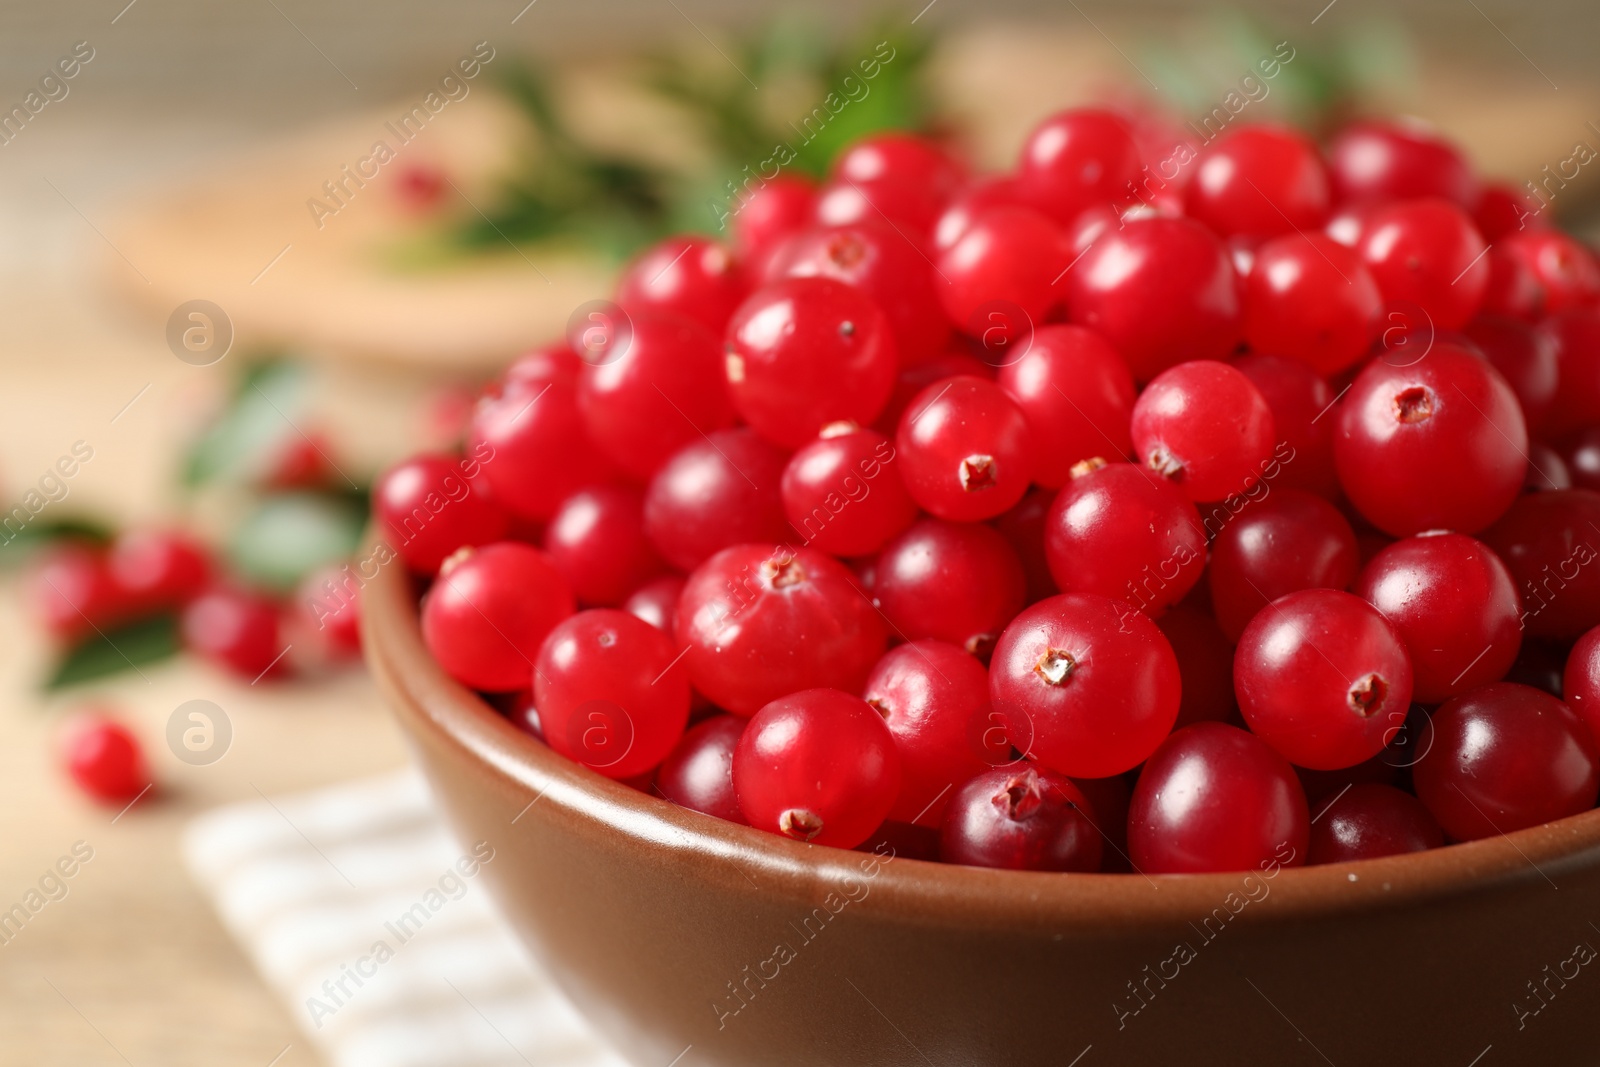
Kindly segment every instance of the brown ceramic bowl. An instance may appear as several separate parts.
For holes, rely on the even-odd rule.
[[[611,781],[557,756],[447,677],[425,652],[407,578],[390,566],[363,591],[367,658],[462,841],[489,841],[496,855],[482,872],[509,923],[591,1021],[636,1067],[819,1067],[864,1064],[916,1067],[1200,1067],[1204,1065],[1592,1065],[1600,1062],[1600,960],[1600,810],[1502,837],[1401,857],[1275,872],[1179,876],[1033,874],[940,865],[805,845],[694,813]]]

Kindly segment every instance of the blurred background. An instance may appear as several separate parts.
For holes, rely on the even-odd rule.
[[[717,231],[718,205],[860,57],[887,41],[895,57],[796,165],[817,172],[844,140],[884,125],[911,125],[950,140],[982,169],[1007,167],[1028,128],[1062,105],[1101,101],[1175,122],[1200,121],[1285,42],[1294,57],[1248,105],[1250,118],[1286,118],[1320,128],[1355,113],[1398,111],[1428,119],[1462,144],[1483,173],[1521,190],[1600,143],[1599,7],[1576,0],[1299,1],[1233,4],[1045,2],[786,5],[699,0],[460,0],[456,3],[148,0],[59,0],[0,11],[0,502],[15,521],[0,543],[0,1063],[295,1065],[329,1062],[225,929],[185,861],[183,829],[200,811],[399,768],[407,756],[348,643],[331,636],[312,600],[357,548],[367,485],[387,461],[456,440],[472,391],[521,349],[559,334],[578,304],[606,296],[617,264],[644,241],[676,228]],[[150,603],[91,625],[40,590],[41,562],[147,531],[183,530],[231,585],[266,593],[264,655],[185,652],[173,602]],[[71,780],[62,752],[85,711],[123,723],[139,741],[157,787],[127,802],[98,802]],[[196,762],[169,730],[176,708],[201,699],[226,720],[227,742],[210,762]],[[1566,226],[1595,237],[1600,170],[1580,167],[1549,205]],[[39,909],[25,899],[82,842],[93,853]],[[253,601],[218,607],[211,636],[250,619]],[[383,141],[395,150],[365,183],[348,178]],[[88,580],[70,557],[54,573],[59,583]],[[27,922],[8,929],[2,912],[20,901]]]

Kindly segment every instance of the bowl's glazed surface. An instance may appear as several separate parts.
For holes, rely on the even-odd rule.
[[[581,1010],[637,1067],[818,1067],[879,1064],[913,1067],[1201,1067],[1210,1063],[1590,1067],[1600,1061],[1600,811],[1470,844],[1362,863],[1198,876],[1068,875],[989,871],[801,844],[694,813],[608,780],[554,754],[444,675],[424,650],[408,579],[392,564],[362,591],[367,658],[461,840],[492,844],[496,857],[482,869],[504,915]]]

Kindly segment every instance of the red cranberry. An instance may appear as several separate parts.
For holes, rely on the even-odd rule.
[[[932,235],[932,248],[940,253],[951,247],[963,236],[977,217],[996,207],[1020,206],[1023,202],[1016,179],[1009,177],[991,177],[975,182],[954,198],[939,218]]]
[[[1021,195],[1065,225],[1085,209],[1101,202],[1123,200],[1140,172],[1141,154],[1129,125],[1120,117],[1104,110],[1076,109],[1056,113],[1037,126],[1025,141],[1018,165],[1018,185]]]
[[[1306,136],[1290,128],[1268,125],[1234,127],[1202,151],[1193,177],[1186,187],[1185,212],[1224,236],[1245,235],[1260,238],[1321,227],[1329,212],[1330,199],[1329,180],[1316,147]]]
[[[1148,874],[1270,869],[1304,864],[1308,848],[1309,818],[1305,797],[1288,762],[1253,734],[1225,724],[1205,722],[1177,730],[1156,750],[1141,772],[1130,805],[1128,843],[1133,868]]]
[[[890,542],[877,558],[871,594],[897,636],[910,640],[933,638],[960,646],[967,651],[987,659],[1000,632],[1024,604],[1024,575],[1015,554],[1001,534],[988,526],[924,519]]]
[[[1572,474],[1565,460],[1553,449],[1539,441],[1530,441],[1528,452],[1529,460],[1524,485],[1524,492],[1538,492],[1574,488]]]
[[[1177,660],[1162,633],[1143,614],[1127,612],[1121,602],[1098,596],[1062,594],[1024,609],[1005,629],[995,649],[990,675],[990,695],[1013,745],[1044,766],[1068,776],[1095,778],[1125,772],[1148,758],[1173,727],[1179,705],[1180,685]],[[1115,717],[1104,714],[1107,707],[1117,707]]]
[[[1572,237],[1554,230],[1534,230],[1510,234],[1492,247],[1490,253],[1490,279],[1483,310],[1531,322],[1558,313],[1592,305],[1600,296],[1600,266],[1591,252]]]
[[[1015,505],[1026,491],[1032,476],[1031,445],[1024,413],[1000,387],[982,378],[960,376],[931,384],[913,400],[903,416],[895,438],[901,475],[914,501],[934,515],[956,521],[976,521],[993,517]]]
[[[1277,598],[1305,589],[1346,590],[1357,573],[1359,558],[1356,537],[1347,520],[1326,500],[1300,490],[1280,489],[1247,508],[1218,534],[1213,544],[1209,572],[1210,589],[1216,618],[1230,640],[1237,642],[1251,620]]]
[[[468,471],[479,472],[494,464],[439,455],[418,455],[387,469],[371,490],[374,515],[408,568],[419,574],[434,575],[445,558],[463,546],[480,546],[506,537],[509,519],[483,483],[469,476]],[[481,454],[495,456],[493,450]]]
[[[346,567],[340,568],[329,566],[309,574],[298,587],[295,598],[298,615],[299,631],[315,643],[317,655],[313,659],[328,662],[357,657],[361,651],[359,583]]]
[[[1130,421],[1136,394],[1131,374],[1118,352],[1103,338],[1089,329],[1070,325],[1048,325],[1034,331],[1029,349],[1019,358],[1001,368],[997,382],[1023,410],[1035,454],[1032,477],[1037,484],[1056,489],[1068,482],[1073,464],[1097,456],[1126,457],[1131,451]]]
[[[1234,367],[1216,361],[1193,361],[1166,370],[1147,385],[1132,409],[1131,432],[1136,453],[1150,470],[1176,484],[1193,501],[1220,500],[1243,492],[1257,481],[1276,441],[1272,415],[1264,398],[1249,379]]]
[[[1427,850],[1443,846],[1443,834],[1437,822],[1422,802],[1393,786],[1373,783],[1362,783],[1322,802],[1314,814],[1310,832],[1309,864],[1342,863]]]
[[[1484,528],[1505,512],[1519,494],[1524,478],[1528,437],[1522,413],[1506,381],[1482,359],[1451,345],[1437,344],[1419,362],[1397,367],[1380,358],[1370,363],[1356,379],[1340,409],[1335,454],[1341,485],[1361,514],[1379,528],[1398,537],[1441,527],[1470,533]]]
[[[1053,490],[1036,486],[1014,507],[992,521],[992,525],[1010,544],[1023,568],[1025,580],[1025,603],[1032,603],[1059,592],[1051,575],[1045,549],[1045,531],[1050,510],[1056,495]]]
[[[139,796],[152,783],[141,748],[136,738],[126,727],[100,714],[90,713],[79,717],[69,728],[64,737],[62,755],[68,774],[79,788],[96,801],[109,804],[126,804]]]
[[[701,236],[685,235],[667,238],[642,252],[624,268],[618,283],[617,302],[633,316],[636,330],[642,312],[668,312],[697,322],[714,336],[720,336],[731,314],[746,295],[744,281],[729,252],[720,243]]]
[[[1504,182],[1488,182],[1483,185],[1473,215],[1474,222],[1486,240],[1495,244],[1523,229],[1535,221],[1530,217],[1530,206],[1523,192]]]
[[[695,689],[727,712],[748,716],[770,701],[805,688],[828,687],[857,692],[884,648],[886,637],[880,616],[856,585],[853,576],[842,564],[814,550],[746,543],[716,553],[690,575],[680,601],[676,623],[678,645],[689,645],[684,661]]]
[[[931,383],[957,376],[993,378],[995,373],[985,362],[963,351],[947,350],[919,362],[900,369],[890,401],[872,426],[887,436],[893,437],[904,413],[914,399]]]
[[[772,179],[762,181],[761,185],[747,197],[742,197],[733,209],[731,217],[734,242],[744,257],[759,256],[773,249],[786,238],[805,230],[812,224],[818,192],[815,183],[806,176],[781,173]]]
[[[559,381],[568,386],[576,386],[585,362],[566,341],[562,340],[531,349],[521,355],[508,366],[498,384],[489,388],[491,393],[532,385],[535,393],[550,381]],[[603,331],[596,339],[596,348],[601,349],[609,342],[612,331]]]
[[[1274,454],[1283,461],[1271,483],[1275,486],[1304,489],[1332,500],[1340,495],[1333,455],[1333,434],[1337,419],[1332,410],[1336,397],[1326,380],[1304,361],[1281,356],[1253,353],[1238,358],[1232,365],[1252,381],[1268,405],[1279,444]]]
[[[203,591],[211,576],[212,566],[209,553],[199,542],[179,531],[157,530],[136,530],[120,534],[111,545],[106,561],[111,581],[135,614],[171,609],[185,604]]]
[[[1235,687],[1242,713],[1251,730],[1293,763],[1313,769],[1328,770],[1351,766],[1377,754],[1404,721],[1412,693],[1412,670],[1401,637],[1376,609],[1354,595],[1331,589],[1307,589],[1277,599],[1251,621],[1240,638],[1234,665]]]
[[[545,530],[544,549],[553,564],[561,572],[579,602],[597,606],[615,606],[664,566],[644,533],[643,496],[637,488],[618,485],[600,485],[581,490],[565,500]]]
[[[283,678],[291,672],[286,656],[287,645],[282,632],[282,614],[278,603],[266,595],[237,589],[222,587],[213,589],[190,602],[182,614],[180,628],[185,647],[196,654],[253,683],[266,678]]]
[[[732,822],[745,822],[734,788],[732,774],[733,754],[748,721],[734,715],[717,715],[695,725],[688,730],[657,771],[655,783],[662,796],[680,806]]]
[[[539,651],[533,673],[534,697],[545,742],[556,752],[614,779],[631,778],[657,766],[677,744],[687,723],[690,701],[689,684],[671,637],[630,613],[598,608],[570,616],[550,630]]]
[[[674,633],[677,605],[685,584],[685,579],[682,575],[670,574],[660,576],[645,583],[633,591],[622,604],[622,609],[670,634]]]
[[[663,465],[649,485],[644,502],[644,530],[653,545],[670,564],[683,570],[691,570],[720,549],[745,542],[780,541],[790,536],[781,501],[780,485],[786,462],[785,454],[746,428],[718,431],[687,445]]]
[[[1167,611],[1155,622],[1172,647],[1178,665],[1182,684],[1179,710],[1175,726],[1180,727],[1203,721],[1241,723],[1234,698],[1232,672],[1233,645],[1220,626],[1211,615],[1181,604]]]
[[[900,767],[893,737],[879,714],[861,699],[839,690],[806,689],[769,702],[751,719],[734,751],[733,777],[740,806],[752,826],[799,840],[846,848],[860,844],[881,825],[900,790]]]
[[[1600,308],[1590,308],[1557,315],[1541,326],[1555,348],[1558,373],[1558,386],[1554,403],[1536,428],[1545,439],[1556,440],[1600,422]]]
[[[1252,349],[1294,357],[1307,363],[1324,375],[1342,371],[1360,360],[1378,335],[1384,303],[1376,281],[1356,252],[1323,235],[1295,233],[1271,239],[1256,251],[1251,272],[1243,287],[1243,332]]]
[[[1506,564],[1516,582],[1523,609],[1522,622],[1529,635],[1570,641],[1600,623],[1600,567],[1595,564],[1600,552],[1600,493],[1574,489],[1522,495],[1496,524],[1484,532],[1483,539]]]
[[[588,437],[579,409],[577,384],[557,378],[541,382],[506,382],[502,393],[481,398],[472,418],[468,450],[470,455],[494,457],[482,465],[484,476],[502,506],[526,520],[548,520],[562,501],[579,488],[607,479],[612,468]]]
[[[1477,181],[1461,152],[1418,122],[1370,122],[1351,123],[1334,139],[1330,152],[1331,173],[1336,197],[1341,202],[1415,199],[1425,197],[1443,197],[1467,209],[1477,203]]]
[[[784,471],[781,486],[784,509],[793,528],[810,547],[838,556],[858,556],[876,552],[913,522],[918,510],[899,476],[896,452],[891,442],[878,431],[857,429],[851,423],[825,428],[821,437],[794,453]]]
[[[1562,701],[1530,687],[1500,681],[1452,699],[1433,714],[1434,744],[1412,770],[1415,789],[1451,840],[1464,841],[1503,834],[1583,812],[1594,807],[1600,786],[1600,755],[1587,729]]]
[[[1581,431],[1567,441],[1563,451],[1562,463],[1569,475],[1572,486],[1600,492],[1600,423]]]
[[[929,234],[947,204],[965,182],[961,167],[932,142],[911,134],[892,132],[875,134],[856,142],[836,158],[817,204],[816,219],[827,225],[846,225],[865,220],[886,219],[918,236]]]
[[[1566,661],[1563,676],[1562,691],[1569,706],[1586,724],[1593,739],[1600,744],[1600,626],[1583,634],[1574,645]]]
[[[1484,257],[1485,243],[1464,211],[1456,204],[1437,198],[1394,203],[1376,209],[1367,217],[1358,251],[1386,301],[1407,302],[1420,307],[1436,329],[1458,330],[1478,311],[1489,281],[1489,266]]]
[[[33,616],[57,639],[72,642],[125,621],[134,606],[112,577],[104,550],[97,546],[70,541],[47,547],[32,567],[27,580],[27,599]]]
[[[527,685],[542,643],[553,628],[575,611],[572,593],[558,569],[544,553],[524,543],[501,542],[474,549],[464,549],[446,561],[433,588],[423,602],[421,628],[427,647],[443,669],[461,684],[477,690],[509,692]]]
[[[1236,276],[1226,246],[1202,224],[1188,218],[1147,217],[1128,221],[1120,230],[1108,232],[1093,243],[1064,279],[1070,320],[1101,332],[1126,359],[1136,379],[1149,380],[1167,368],[1186,361],[1224,358],[1232,353],[1241,335],[1240,300]]]
[[[782,446],[796,448],[811,440],[824,425],[842,420],[869,425],[886,404],[894,385],[896,357],[890,321],[865,293],[827,277],[792,278],[761,288],[739,307],[728,327],[727,379],[735,410],[759,433]]]
[[[1505,378],[1515,394],[1529,426],[1538,426],[1555,401],[1558,383],[1558,370],[1555,347],[1547,336],[1520,322],[1499,316],[1481,315],[1466,327],[1466,336]]]
[[[1413,699],[1431,705],[1503,677],[1515,660],[1521,644],[1521,606],[1510,571],[1486,545],[1465,535],[1437,532],[1400,540],[1379,552],[1363,569],[1353,591],[1374,606],[1393,625],[1406,646],[1413,669]]]
[[[1101,865],[1101,837],[1085,812],[1090,806],[1080,790],[1067,777],[1025,765],[995,769],[969,780],[953,797],[941,828],[940,857],[945,862],[1002,869],[1044,871],[1097,871]]]
[[[977,216],[950,247],[940,252],[937,267],[942,284],[936,288],[945,313],[956,326],[970,334],[981,335],[992,323],[985,311],[995,305],[1020,310],[1024,323],[1042,322],[1062,291],[1053,286],[1070,261],[1061,235],[1052,220],[1029,208],[1017,206],[997,206]]]

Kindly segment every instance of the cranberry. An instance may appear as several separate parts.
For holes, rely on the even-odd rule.
[[[1330,166],[1336,198],[1341,202],[1414,199],[1425,197],[1443,197],[1466,209],[1477,203],[1477,182],[1461,152],[1418,122],[1370,122],[1351,123],[1334,139],[1330,152]]]
[[[1031,446],[1026,419],[1020,407],[997,385],[979,377],[959,376],[930,384],[914,399],[902,418],[895,437],[901,476],[914,501],[940,518],[973,522],[997,516],[1016,504],[1027,490],[1032,475]]]
[[[1320,227],[1329,213],[1330,200],[1329,180],[1316,147],[1306,136],[1291,128],[1269,125],[1234,127],[1202,151],[1193,177],[1186,187],[1185,213],[1205,223],[1222,236],[1242,235],[1261,238]]]
[[[1128,464],[1084,465],[1082,472],[1063,488],[1052,506],[1045,531],[1045,553],[1057,587],[1064,592],[1089,593],[1121,599],[1154,617],[1185,596],[1200,579],[1205,567],[1205,536],[1196,509],[1176,486]]]
[[[957,376],[971,376],[983,378],[994,378],[994,371],[986,363],[965,351],[947,350],[899,370],[890,400],[873,425],[875,429],[892,438],[896,432],[902,416],[911,403],[929,384]]]
[[[663,568],[662,563],[644,532],[643,495],[636,488],[617,485],[600,485],[581,490],[564,501],[545,531],[543,547],[550,560],[563,575],[579,603],[598,606],[617,606],[642,583]]]
[[[932,248],[940,253],[951,247],[963,236],[976,218],[993,208],[1019,206],[1023,203],[1017,180],[1010,177],[991,177],[974,182],[954,198],[941,215],[932,234]]]
[[[781,173],[771,179],[764,179],[758,188],[747,196],[741,196],[731,215],[734,243],[743,257],[759,257],[777,247],[785,239],[810,227],[815,212],[817,193],[816,184],[806,176]]]
[[[1346,590],[1357,573],[1359,558],[1356,537],[1349,523],[1331,503],[1302,490],[1280,489],[1247,508],[1220,532],[1213,543],[1209,572],[1210,589],[1216,618],[1229,640],[1237,642],[1251,620],[1277,598],[1305,589]]]
[[[791,449],[813,438],[824,425],[841,420],[870,424],[886,404],[894,385],[896,356],[890,322],[865,293],[830,278],[808,277],[783,280],[758,290],[736,311],[728,328],[727,379],[735,410],[748,423],[766,438]]]
[[[574,614],[553,626],[540,648],[533,673],[534,698],[545,742],[558,753],[614,779],[632,778],[658,765],[672,750],[685,730],[690,704],[689,684],[671,639],[664,632],[628,613],[610,609],[595,609]]]
[[[1600,623],[1600,566],[1595,565],[1600,552],[1600,493],[1574,489],[1523,495],[1495,525],[1483,533],[1483,539],[1506,564],[1516,582],[1523,609],[1522,622],[1529,635],[1570,641]]]
[[[185,648],[252,683],[263,678],[282,678],[290,673],[289,662],[283,654],[289,649],[282,632],[282,615],[279,603],[264,594],[220,586],[203,594],[189,603],[181,616],[180,627]]]
[[[1357,252],[1323,235],[1295,233],[1271,239],[1256,251],[1251,272],[1243,285],[1243,333],[1253,349],[1290,356],[1306,362],[1323,375],[1341,372],[1362,358],[1380,330],[1383,301],[1377,283]]]
[[[894,739],[878,712],[859,698],[834,689],[812,688],[774,699],[752,717],[734,751],[733,777],[741,809],[752,826],[803,841],[849,848],[861,843],[881,825],[900,790],[900,767]]]
[[[1061,293],[1053,286],[1070,262],[1062,236],[1053,222],[1038,212],[1022,206],[997,206],[977,216],[952,245],[940,252],[937,267],[942,284],[938,286],[938,294],[947,317],[968,334],[982,334],[991,324],[991,318],[983,313],[993,305],[1020,310],[1024,323],[1041,322]]]
[[[585,362],[566,341],[562,340],[530,349],[513,361],[503,374],[500,382],[489,390],[499,392],[531,385],[536,393],[547,382],[559,381],[568,386],[576,386]],[[601,350],[609,342],[613,332],[608,330],[600,333],[596,338],[596,349]]]
[[[1566,462],[1554,449],[1538,441],[1530,441],[1528,452],[1529,461],[1524,483],[1524,492],[1536,492],[1574,488],[1573,478]]]
[[[1394,627],[1368,603],[1346,592],[1328,589],[1307,589],[1279,598],[1254,617],[1240,638],[1234,664],[1235,687],[1243,716],[1253,731],[1294,764],[1323,771],[1347,767],[1376,755],[1403,723],[1412,696],[1412,671],[1403,642]]]
[[[78,787],[96,801],[111,804],[123,804],[135,800],[152,782],[139,741],[127,728],[102,714],[86,713],[72,723],[63,737],[62,756],[67,772]]]
[[[857,142],[836,157],[816,207],[816,219],[827,225],[846,225],[868,219],[886,219],[918,237],[930,233],[940,214],[965,181],[962,168],[931,141],[908,133],[890,132],[872,135]]]
[[[1333,454],[1333,434],[1337,419],[1331,411],[1336,395],[1323,377],[1301,360],[1268,354],[1252,353],[1238,358],[1232,365],[1252,381],[1270,409],[1278,445],[1274,453],[1282,462],[1272,480],[1274,486],[1304,489],[1329,499],[1337,499],[1340,494]]]
[[[483,482],[468,476],[493,465],[441,455],[420,455],[406,460],[386,470],[372,488],[372,505],[375,516],[408,568],[419,574],[434,575],[445,558],[463,546],[478,546],[505,538],[509,520]]]
[[[785,454],[746,428],[718,431],[687,445],[663,465],[649,485],[644,502],[644,530],[653,545],[671,565],[689,571],[720,549],[739,543],[782,540],[790,536],[780,497],[780,485],[786,461]]]
[[[1376,209],[1368,216],[1358,249],[1385,300],[1392,302],[1408,302],[1420,307],[1436,329],[1458,330],[1478,311],[1489,281],[1489,266],[1484,257],[1485,245],[1466,213],[1455,204],[1438,198],[1393,203]]]
[[[1093,595],[1065,594],[1046,599],[1024,610],[1006,627],[995,649],[990,675],[990,695],[1013,745],[1044,766],[1066,775],[1093,778],[1121,773],[1145,761],[1172,729],[1181,696],[1178,664],[1169,644],[1152,622],[1139,613],[1128,613],[1121,602]]]
[[[749,716],[771,700],[802,689],[829,687],[856,692],[882,653],[886,640],[883,621],[842,564],[814,550],[749,544],[728,548],[711,557],[690,575],[679,604],[676,629],[679,646],[689,645],[684,661],[695,689],[726,711]]]
[[[1004,869],[1046,871],[1096,871],[1100,867],[1101,841],[1091,819],[1084,814],[1089,806],[1081,791],[1067,777],[1025,765],[992,770],[968,781],[954,796],[940,832],[940,857],[945,862]]]
[[[135,530],[120,534],[112,543],[105,560],[111,582],[134,614],[171,609],[186,604],[206,588],[212,572],[210,556],[204,546],[183,532],[166,530]]]
[[[734,715],[718,715],[690,727],[661,765],[656,775],[656,789],[668,800],[683,807],[732,822],[742,824],[745,820],[734,789],[732,771],[734,750],[747,725],[747,720]]]
[[[1600,422],[1600,308],[1590,308],[1557,315],[1540,326],[1554,346],[1558,371],[1558,386],[1553,404],[1536,428],[1546,439],[1557,440],[1586,427]]]
[[[1233,654],[1232,643],[1212,616],[1181,604],[1168,610],[1155,622],[1171,646],[1177,661],[1182,682],[1180,704],[1175,726],[1180,727],[1201,721],[1241,723],[1234,698],[1231,666]]]
[[[1451,345],[1437,344],[1420,361],[1401,367],[1377,358],[1359,374],[1343,402],[1335,444],[1335,457],[1343,490],[1365,518],[1396,537],[1441,527],[1473,533],[1501,516],[1520,493],[1525,474],[1527,430],[1514,394],[1503,378],[1482,359]]]
[[[1023,605],[1025,585],[1021,565],[1003,536],[988,526],[924,519],[890,542],[877,558],[871,595],[898,636],[911,640],[933,637],[959,646],[986,659],[1001,631]]]
[[[1406,646],[1413,669],[1413,699],[1430,705],[1504,677],[1515,660],[1521,644],[1521,606],[1510,571],[1486,545],[1462,534],[1434,532],[1402,540],[1381,550],[1363,569],[1353,591],[1378,609],[1395,628]]]
[[[1528,636],[1523,642],[1517,659],[1503,680],[1535,688],[1563,700],[1563,674],[1566,658],[1566,643],[1558,644]]]
[[[359,583],[346,567],[339,568],[328,566],[313,572],[303,579],[296,592],[295,601],[298,611],[298,631],[315,643],[316,654],[312,659],[327,662],[356,657],[361,651]]]
[[[685,579],[682,575],[670,574],[660,576],[640,586],[631,593],[622,604],[622,609],[670,634],[675,631],[677,605],[685,584]]]
[[[1035,483],[1056,489],[1068,482],[1073,464],[1097,456],[1126,457],[1131,451],[1130,420],[1136,397],[1132,376],[1120,355],[1105,339],[1089,329],[1070,325],[1048,325],[1035,330],[1029,350],[999,371],[998,383],[1023,411],[1035,455],[1032,476]]]
[[[1308,862],[1312,864],[1340,863],[1427,850],[1443,846],[1443,832],[1427,807],[1414,797],[1390,785],[1371,783],[1361,783],[1323,801],[1315,812],[1311,826]]]
[[[793,528],[809,546],[839,556],[859,556],[875,552],[914,522],[918,510],[899,476],[896,452],[891,442],[878,431],[857,429],[853,424],[839,424],[824,429],[822,436],[794,454],[783,472],[781,487],[784,509]]]
[[[1101,332],[1126,359],[1136,379],[1149,380],[1169,367],[1191,360],[1221,359],[1232,353],[1241,335],[1240,288],[1227,249],[1204,225],[1187,218],[1146,217],[1132,220],[1095,241],[1064,279],[1070,320]]]
[[[1569,475],[1571,486],[1600,492],[1600,423],[1580,432],[1566,442],[1561,463]]]
[[[1036,486],[1014,507],[995,519],[992,524],[1010,544],[1023,568],[1025,580],[1025,603],[1032,603],[1058,592],[1050,572],[1044,544],[1047,521],[1056,493],[1052,490]]]
[[[1547,336],[1520,322],[1499,316],[1482,315],[1469,324],[1465,331],[1467,337],[1506,380],[1515,394],[1529,426],[1538,426],[1555,401],[1558,383],[1558,370],[1555,347]]]
[[[1530,205],[1522,192],[1507,183],[1499,182],[1486,182],[1482,188],[1473,215],[1474,222],[1486,240],[1495,244],[1523,229],[1530,223]]]
[[[1272,414],[1264,398],[1249,379],[1234,367],[1216,361],[1193,361],[1165,370],[1147,385],[1132,409],[1131,430],[1135,451],[1150,470],[1176,484],[1193,501],[1219,500],[1241,493],[1257,481],[1276,440]]]
[[[565,579],[547,555],[528,545],[515,542],[501,542],[473,549],[463,549],[443,564],[437,581],[422,604],[421,628],[427,647],[444,670],[463,685],[479,690],[508,692],[527,686],[539,650],[550,630],[574,612],[573,597]]]
[[[1532,322],[1550,315],[1594,304],[1600,296],[1600,266],[1588,249],[1568,235],[1552,230],[1536,230],[1510,234],[1492,248],[1489,255],[1490,279],[1484,302],[1484,310]]]
[[[1574,645],[1567,658],[1563,674],[1562,693],[1571,710],[1585,722],[1593,739],[1600,743],[1600,626],[1583,634]]]
[[[1082,210],[1102,202],[1123,200],[1139,173],[1142,161],[1140,150],[1126,121],[1110,112],[1092,109],[1076,109],[1056,113],[1037,125],[1025,141],[1018,165],[1018,189],[1023,196],[1063,224],[1072,221]]]
[[[686,235],[670,237],[643,251],[624,268],[618,283],[617,302],[633,316],[636,330],[643,312],[667,312],[693,320],[715,336],[720,336],[731,314],[746,295],[744,281],[727,249],[717,242],[701,236]]]
[[[30,571],[27,582],[27,597],[33,616],[56,638],[69,642],[77,641],[92,632],[101,631],[125,621],[134,605],[123,593],[110,571],[105,551],[101,547],[72,541],[46,547]]]
[[[607,479],[611,466],[588,438],[579,408],[577,384],[556,377],[545,381],[507,381],[501,394],[482,397],[472,416],[468,450],[470,455],[494,457],[482,465],[483,475],[504,507],[524,519],[546,521],[566,497],[583,486]]]
[[[1134,869],[1146,873],[1192,873],[1299,866],[1305,862],[1310,829],[1306,800],[1289,763],[1254,735],[1233,726],[1207,722],[1182,728],[1167,738],[1146,763],[1135,787],[1129,811],[1128,846]]]
[[[1503,834],[1585,811],[1594,807],[1600,786],[1600,755],[1588,730],[1562,701],[1531,687],[1501,681],[1458,696],[1439,708],[1433,716],[1434,744],[1412,770],[1417,794],[1452,840],[1463,841]]]

